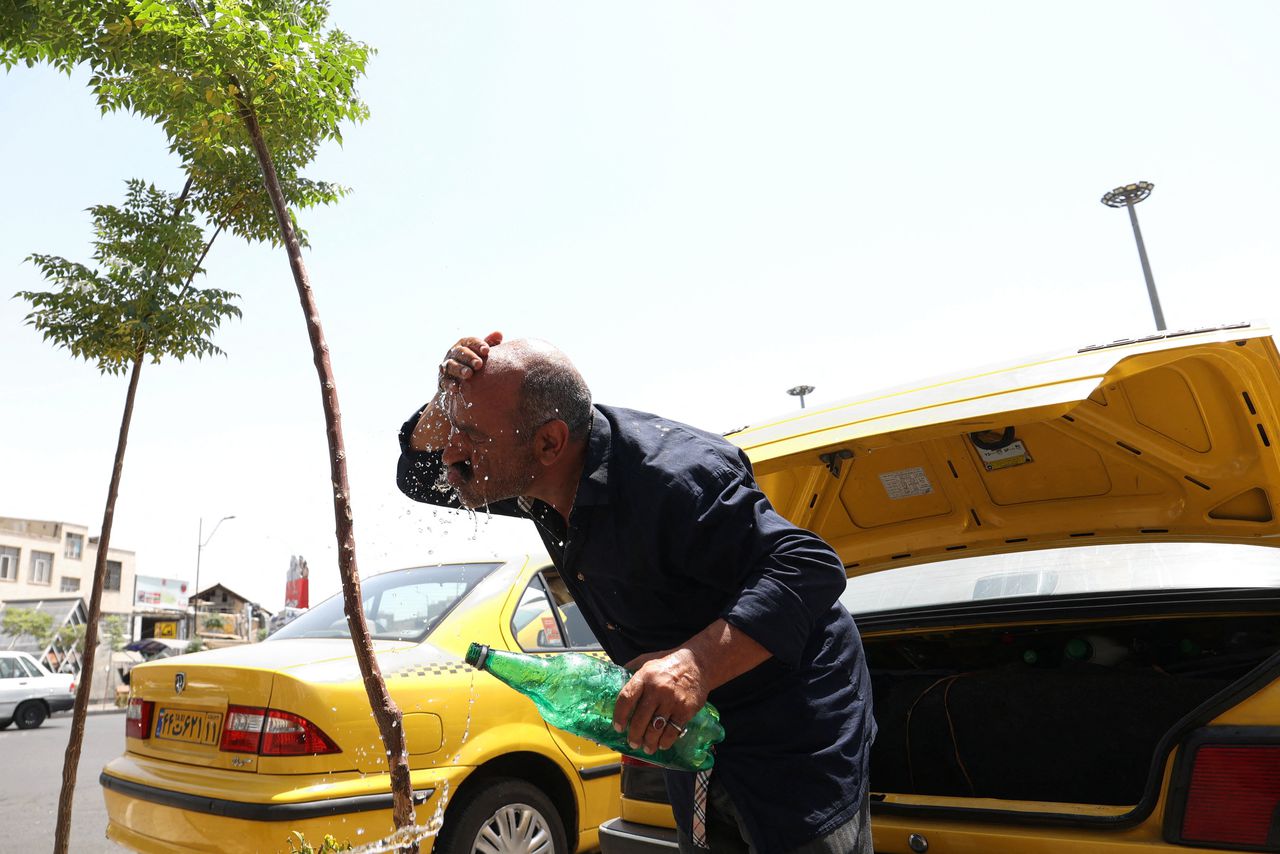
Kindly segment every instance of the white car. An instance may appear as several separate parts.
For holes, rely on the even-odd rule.
[[[48,671],[26,652],[0,650],[0,731],[15,722],[20,729],[38,728],[52,712],[69,710],[74,706],[75,690],[75,677],[70,674],[55,674]]]

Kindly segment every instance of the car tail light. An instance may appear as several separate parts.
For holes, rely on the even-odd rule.
[[[73,694],[76,692],[76,683],[74,679],[73,679],[70,684],[68,691]]]
[[[220,743],[220,750],[229,752],[258,753],[260,747],[267,709],[230,705],[227,709],[225,722]]]
[[[633,757],[624,754],[620,756],[622,766],[634,766],[654,768],[660,766],[657,766],[652,763]]]
[[[301,716],[274,709],[230,705],[227,710],[220,746],[222,751],[260,754],[266,756],[318,755],[341,752],[336,744],[314,724]]]
[[[154,702],[146,701],[136,697],[130,699],[126,712],[126,737],[144,739],[149,738],[150,734],[154,707]]]
[[[1197,844],[1247,846],[1269,851],[1268,842],[1273,833],[1273,822],[1280,804],[1280,744],[1203,744],[1195,750],[1181,826],[1181,841]]]
[[[622,769],[621,778],[621,792],[624,798],[633,801],[645,801],[657,803],[668,803],[664,772],[660,767],[636,758],[624,755],[621,758]]]
[[[260,750],[261,755],[268,756],[291,755],[314,755],[340,752],[337,746],[316,726],[304,718],[290,713],[277,710],[268,710],[266,725]]]

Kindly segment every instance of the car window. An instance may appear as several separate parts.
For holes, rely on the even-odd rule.
[[[526,651],[541,651],[566,648],[596,650],[601,647],[556,571],[546,570],[530,580],[512,617],[512,630],[520,647]]]
[[[42,678],[46,675],[34,662],[24,657],[19,656],[16,660],[22,667],[26,671],[28,675],[34,678]]]
[[[372,638],[420,642],[469,591],[501,564],[497,563],[477,564],[453,564],[421,567],[384,573],[364,579],[362,583],[362,602]],[[350,638],[341,594],[337,594],[296,618],[269,637],[268,641],[293,638]]]
[[[566,645],[559,624],[552,610],[552,602],[546,591],[541,575],[535,575],[523,592],[513,615],[511,623],[512,631],[521,649],[527,651],[536,651],[552,649],[564,649]]]
[[[1208,543],[1142,543],[1052,549],[942,561],[882,571],[849,579],[840,600],[853,614],[1025,596],[1059,596],[1079,593],[1236,587],[1280,587],[1280,550],[1275,547]]]
[[[0,678],[4,679],[17,678],[24,678],[26,674],[19,665],[16,657],[0,657]]]
[[[548,591],[557,605],[561,623],[567,638],[567,646],[576,649],[601,649],[600,644],[583,617],[579,607],[573,600],[566,586],[557,573],[546,572],[544,578]]]

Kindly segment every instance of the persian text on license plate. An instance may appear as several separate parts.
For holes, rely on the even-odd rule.
[[[214,745],[219,743],[222,714],[218,712],[211,712],[166,708],[162,708],[159,712],[155,729],[155,737],[190,743]]]

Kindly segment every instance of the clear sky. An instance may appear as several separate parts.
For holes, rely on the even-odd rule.
[[[1138,209],[1169,326],[1280,318],[1280,51],[1280,5],[1268,2],[864,3],[359,2],[335,0],[334,24],[379,49],[361,89],[373,116],[324,153],[310,173],[354,188],[339,206],[302,215],[314,246],[306,255],[332,352],[344,417],[361,573],[445,559],[481,557],[538,547],[533,528],[414,505],[395,490],[396,428],[430,392],[443,350],[459,336],[496,330],[555,341],[576,360],[600,401],[646,409],[722,432],[795,407],[788,386],[814,384],[811,406],[945,371],[1145,333],[1154,327],[1127,217],[1098,203],[1114,185],[1150,179],[1157,189]],[[228,358],[144,368],[112,543],[137,552],[140,574],[193,578],[198,524],[232,514],[203,552],[201,584],[220,582],[274,610],[282,604],[289,555],[304,554],[312,569],[313,599],[339,589],[319,387],[284,254],[222,238],[209,257],[206,284],[240,292],[244,316],[217,335]],[[140,177],[176,192],[183,181],[158,129],[126,114],[100,118],[80,75],[19,68],[0,78],[0,159],[5,164],[0,225],[0,294],[44,286],[24,257],[34,251],[88,260],[90,204],[120,202],[126,177]],[[46,345],[24,324],[25,303],[0,299],[0,515],[100,524],[126,383]]]

